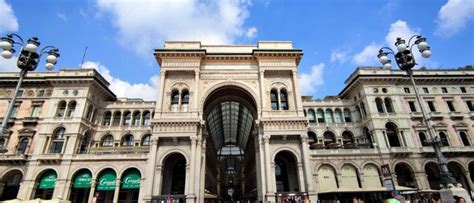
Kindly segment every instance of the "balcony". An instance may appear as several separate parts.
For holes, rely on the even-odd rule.
[[[438,120],[439,118],[439,120],[443,119],[444,116],[443,115],[441,112],[430,112],[429,115],[432,121],[433,120]]]
[[[138,147],[100,147],[89,149],[88,153],[80,154],[75,154],[71,157],[75,160],[147,160],[149,151],[150,150],[148,146],[140,146]]]
[[[452,120],[462,120],[464,117],[463,113],[459,112],[449,112],[449,115]]]
[[[9,165],[21,165],[25,164],[28,160],[28,158],[29,156],[25,154],[0,154],[0,163],[6,163]]]
[[[410,115],[412,120],[419,120],[423,119],[423,116],[421,112],[411,112]]]
[[[38,123],[39,119],[38,117],[24,117],[22,120],[24,126],[31,125],[36,125]]]
[[[372,155],[379,155],[379,153],[377,149],[361,149],[363,148],[355,149],[325,149],[324,148],[320,149],[310,150],[310,154],[313,156],[321,157],[332,156],[353,156]]]
[[[396,157],[406,157],[413,153],[413,150],[409,149],[411,148],[401,147],[393,147],[389,148],[389,150],[390,154],[394,155]]]
[[[446,147],[441,147],[441,150],[443,154],[447,157],[454,157],[465,156],[474,157],[474,147],[472,146],[444,146]],[[435,153],[433,147],[429,146],[424,146],[426,147],[422,147],[421,151],[425,156],[430,157],[435,157]]]

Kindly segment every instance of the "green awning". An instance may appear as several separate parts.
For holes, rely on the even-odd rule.
[[[90,188],[91,186],[92,175],[91,174],[89,171],[80,171],[76,176],[74,180],[73,188]]]
[[[97,189],[98,191],[102,191],[115,190],[116,178],[115,172],[113,171],[105,171],[100,177],[98,182]]]
[[[57,173],[51,170],[43,174],[39,183],[39,189],[53,189],[55,188],[55,184],[57,177]]]
[[[123,176],[122,181],[122,189],[135,189],[140,188],[141,176],[138,170],[133,170],[128,172]]]

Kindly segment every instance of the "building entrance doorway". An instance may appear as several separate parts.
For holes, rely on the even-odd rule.
[[[246,200],[257,201],[257,185],[255,147],[255,140],[252,134],[257,116],[257,110],[255,101],[249,93],[241,88],[231,86],[221,88],[215,91],[207,98],[204,110],[204,118],[206,122],[207,133],[206,140],[206,153],[205,184],[204,197],[207,202],[236,201],[242,201]]]

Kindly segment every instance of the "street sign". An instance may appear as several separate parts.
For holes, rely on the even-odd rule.
[[[386,179],[385,181],[384,179],[385,186],[387,189],[387,191],[393,191],[395,190],[394,186],[393,181],[392,179]]]

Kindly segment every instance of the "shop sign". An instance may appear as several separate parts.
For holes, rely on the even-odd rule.
[[[110,171],[106,172],[99,178],[97,189],[99,191],[106,191],[115,190],[116,180],[116,176],[114,172]]]
[[[138,171],[132,171],[128,173],[122,178],[122,189],[135,189],[140,188],[141,177]]]
[[[90,188],[91,186],[91,174],[88,172],[85,171],[77,175],[74,181],[73,187],[76,188]]]
[[[50,172],[46,172],[42,177],[39,184],[39,189],[53,189],[55,188],[55,184],[57,177],[56,173],[53,171],[48,171]]]

